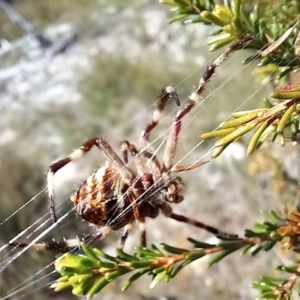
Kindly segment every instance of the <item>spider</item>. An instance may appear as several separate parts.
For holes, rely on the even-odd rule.
[[[179,166],[173,164],[181,127],[182,118],[189,113],[198,102],[205,87],[219,65],[231,53],[242,48],[252,38],[246,37],[239,40],[230,47],[209,66],[201,79],[196,89],[189,98],[185,106],[178,111],[173,121],[166,143],[163,160],[161,163],[151,149],[150,134],[160,121],[167,101],[171,97],[175,100],[176,104],[181,105],[176,90],[169,86],[163,89],[158,103],[150,121],[145,127],[140,136],[138,148],[133,144],[126,140],[121,143],[122,157],[121,159],[107,142],[101,137],[93,138],[87,141],[78,149],[65,158],[51,165],[47,175],[47,179],[50,215],[53,222],[57,221],[55,210],[54,191],[54,174],[69,163],[82,157],[91,150],[93,146],[99,148],[107,159],[106,164],[102,166],[85,180],[71,198],[77,213],[81,218],[90,223],[102,228],[94,234],[85,236],[84,241],[88,241],[103,238],[112,231],[124,229],[121,235],[120,247],[123,248],[132,224],[138,222],[141,233],[141,246],[146,247],[146,239],[145,218],[156,218],[161,211],[166,217],[198,227],[218,236],[229,236],[213,227],[181,215],[174,213],[171,205],[183,202],[184,182],[176,173],[191,170],[201,167],[205,162],[198,161],[192,164]],[[53,249],[69,249],[79,245],[79,241],[69,240],[62,242],[45,243],[32,245],[38,250]],[[131,170],[128,165],[129,157],[133,160],[136,170]],[[24,247],[29,244],[21,243],[10,243],[18,247]]]

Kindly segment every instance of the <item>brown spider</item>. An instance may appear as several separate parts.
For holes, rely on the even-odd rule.
[[[54,200],[53,179],[55,173],[69,162],[81,157],[94,146],[98,147],[103,152],[107,159],[107,163],[86,179],[76,192],[71,197],[78,215],[89,223],[103,227],[94,235],[87,238],[92,239],[104,237],[112,230],[116,230],[126,227],[121,237],[121,247],[123,247],[132,223],[137,221],[140,225],[141,232],[141,245],[146,247],[146,235],[144,223],[146,217],[156,218],[161,210],[168,217],[192,224],[203,228],[204,224],[173,213],[169,203],[180,203],[183,199],[182,193],[184,188],[183,180],[179,177],[171,177],[171,172],[179,172],[194,169],[203,165],[203,161],[186,166],[171,167],[176,147],[179,130],[177,121],[175,129],[170,132],[171,138],[167,144],[163,165],[150,150],[149,136],[151,131],[157,126],[168,98],[172,96],[179,105],[179,99],[173,87],[166,87],[162,92],[158,104],[151,120],[141,134],[139,144],[141,151],[137,150],[135,146],[127,141],[122,142],[121,146],[123,155],[123,161],[102,137],[90,139],[66,158],[50,166],[47,178],[48,182],[49,199],[51,218],[55,223],[56,219]],[[128,153],[132,156],[136,168],[135,172],[128,168]]]
[[[128,235],[128,230],[134,222],[139,222],[141,231],[141,245],[146,247],[145,217],[156,218],[160,211],[167,217],[196,226],[216,235],[222,236],[227,235],[213,227],[173,212],[170,204],[180,203],[183,199],[184,184],[182,179],[173,173],[195,169],[202,166],[205,162],[196,162],[192,164],[180,166],[173,165],[182,119],[199,101],[204,88],[214,73],[216,68],[230,53],[243,47],[243,45],[253,38],[247,37],[235,43],[209,66],[185,106],[179,110],[174,119],[167,140],[162,164],[151,150],[149,139],[151,131],[156,127],[160,120],[168,98],[172,96],[176,103],[180,104],[178,96],[174,89],[169,86],[162,90],[161,96],[151,120],[142,132],[139,141],[139,149],[126,140],[121,144],[123,161],[102,137],[90,139],[67,157],[51,165],[47,176],[50,214],[52,221],[56,222],[54,195],[54,174],[69,163],[84,156],[94,146],[98,147],[103,153],[107,159],[107,163],[86,179],[76,192],[72,195],[71,199],[79,216],[90,223],[103,228],[92,235],[87,236],[82,240],[87,241],[105,237],[110,231],[124,228],[121,238],[121,247],[123,247]],[[56,242],[45,244],[34,244],[35,248],[39,250],[59,248],[65,250],[78,245],[78,241],[71,240],[63,242]],[[136,169],[132,171],[128,166],[128,155],[132,156]],[[11,243],[18,247],[24,247],[28,244],[20,243]]]

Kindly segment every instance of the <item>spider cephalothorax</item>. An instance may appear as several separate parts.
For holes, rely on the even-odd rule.
[[[230,53],[241,48],[253,38],[246,36],[235,43],[213,62],[207,69],[196,89],[190,96],[184,107],[179,110],[174,119],[166,142],[163,160],[160,162],[152,150],[149,138],[151,131],[156,127],[160,120],[167,101],[171,97],[180,106],[178,95],[172,87],[167,87],[163,90],[151,120],[142,131],[137,148],[132,143],[125,141],[121,144],[122,160],[104,139],[99,137],[88,140],[78,149],[65,158],[51,165],[47,174],[50,213],[53,222],[57,221],[55,212],[54,191],[54,174],[67,164],[82,157],[94,146],[100,149],[106,158],[107,163],[86,179],[71,198],[79,216],[90,223],[103,227],[93,235],[89,235],[84,238],[85,241],[102,237],[111,231],[124,228],[121,240],[121,246],[123,246],[127,237],[129,228],[133,222],[140,223],[142,247],[146,245],[146,238],[144,222],[146,217],[156,218],[161,210],[167,217],[204,229],[216,235],[224,234],[215,228],[200,222],[172,212],[171,204],[183,201],[183,195],[184,185],[183,181],[176,173],[198,168],[205,163],[198,161],[192,164],[182,166],[174,165],[174,159],[181,127],[182,118],[189,113],[200,100],[202,92],[218,66]],[[75,246],[77,241],[71,243],[67,241],[60,243],[39,244],[35,249],[58,248],[67,249]],[[135,165],[133,170],[128,166],[129,155]],[[10,243],[16,246],[23,247],[28,244],[22,243]]]

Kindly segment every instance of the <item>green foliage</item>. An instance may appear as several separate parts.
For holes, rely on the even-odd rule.
[[[220,124],[217,130],[212,132],[202,134],[202,139],[208,139],[219,138],[215,145],[215,149],[212,155],[212,159],[218,156],[225,150],[227,146],[255,128],[258,127],[256,131],[253,135],[248,145],[247,154],[251,155],[269,136],[273,142],[278,139],[283,147],[286,140],[296,140],[299,129],[300,107],[300,85],[277,87],[271,96],[282,101],[275,104],[266,99],[266,104],[270,107],[256,109],[249,111],[240,111],[232,114],[233,119]]]
[[[190,0],[162,0],[159,2],[172,6],[171,10],[176,16],[169,20],[171,22],[180,21],[184,24],[199,23],[218,26],[217,30],[213,32],[209,41],[210,51],[213,51],[231,43],[245,34],[250,34],[256,38],[246,47],[257,52],[246,59],[244,63],[249,63],[255,60],[259,60],[258,65],[255,71],[258,79],[262,82],[267,82],[274,79],[282,83],[291,72],[298,72],[300,64],[299,57],[299,47],[297,38],[299,29],[298,17],[300,12],[300,6],[298,1],[286,0],[272,1],[274,0],[258,1],[224,0],[222,4],[216,4],[217,1],[200,0],[196,1]]]
[[[295,285],[297,290],[298,295],[300,291],[299,286],[300,281],[298,275],[294,274],[292,276],[284,278],[276,277],[262,276],[258,281],[253,283],[252,287],[259,291],[258,299],[266,299],[287,300],[292,299],[292,292]]]
[[[153,288],[161,281],[169,281],[175,277],[181,269],[193,262],[206,256],[213,256],[208,263],[209,267],[219,262],[227,256],[237,251],[244,255],[248,252],[252,258],[261,251],[268,252],[277,244],[283,246],[287,244],[287,238],[294,237],[300,218],[300,214],[296,212],[287,213],[286,218],[282,218],[274,210],[264,214],[265,222],[255,224],[252,230],[246,229],[243,238],[233,235],[225,237],[214,245],[189,238],[193,249],[184,249],[164,244],[159,248],[153,245],[150,249],[138,247],[133,254],[129,254],[120,249],[116,250],[117,254],[115,257],[107,254],[99,249],[90,247],[82,242],[83,254],[65,254],[56,259],[55,267],[61,276],[52,286],[57,292],[72,287],[72,293],[77,296],[84,295],[89,299],[95,294],[99,292],[107,285],[119,277],[129,273],[133,273],[123,286],[123,291],[127,289],[144,274],[153,277],[149,288]],[[252,286],[260,291],[260,299],[274,299],[270,296],[280,293],[282,299],[290,294],[295,282],[299,281],[298,276],[299,264],[292,266],[277,266],[279,270],[294,275],[289,279],[263,277]],[[287,247],[297,250],[298,242],[292,243],[290,238]]]
[[[299,17],[300,7],[297,1],[251,1],[223,1],[223,5],[217,4],[213,1],[170,0],[160,2],[173,6],[172,11],[177,15],[170,22],[181,20],[185,24],[202,22],[220,27],[218,31],[214,32],[209,42],[211,52],[246,35],[253,35],[253,40],[248,43],[244,44],[244,48],[254,49],[256,53],[247,58],[243,63],[249,63],[255,60],[260,60],[254,73],[257,79],[262,82],[271,81],[283,83],[292,72],[298,72],[300,64],[299,57]],[[272,141],[278,140],[283,146],[287,140],[296,140],[299,127],[299,107],[300,86],[288,86],[277,88],[271,96],[276,99],[285,100],[274,104],[267,100],[268,108],[261,108],[249,111],[243,111],[232,114],[233,119],[220,124],[217,130],[202,135],[203,139],[219,138],[214,147],[212,158],[218,157],[227,147],[231,143],[237,140],[249,132],[257,128],[248,145],[247,154],[251,154],[270,136]]]

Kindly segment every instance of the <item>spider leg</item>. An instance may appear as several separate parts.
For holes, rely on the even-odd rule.
[[[167,141],[164,156],[164,163],[165,171],[169,172],[173,164],[174,154],[175,156],[178,138],[181,128],[181,122],[182,118],[192,110],[196,104],[200,102],[201,96],[207,84],[211,78],[214,74],[216,69],[229,55],[235,51],[243,48],[245,44],[253,39],[253,37],[247,36],[242,38],[235,43],[230,46],[226,51],[214,60],[212,64],[208,66],[204,74],[201,78],[196,89],[189,97],[188,101],[184,107],[180,110],[178,112],[174,119]]]
[[[103,227],[101,231],[97,231],[97,232],[93,234],[89,234],[80,239],[79,238],[73,239],[67,239],[63,241],[56,241],[54,240],[51,242],[36,243],[30,246],[33,249],[37,251],[55,250],[59,250],[63,252],[67,252],[75,248],[80,248],[82,242],[87,243],[89,243],[93,241],[105,238],[109,233],[112,230],[108,227]],[[30,243],[25,243],[13,242],[8,244],[10,245],[10,246],[18,248],[23,248],[27,247]]]
[[[126,140],[122,142],[121,146],[123,154],[124,161],[126,160],[128,163],[128,154],[129,152],[134,159],[134,160],[138,173],[141,178],[146,172],[147,174],[147,169],[143,160],[142,161],[142,157],[146,160],[149,165],[151,169],[151,173],[155,182],[157,182],[161,177],[161,167],[156,155],[150,152],[145,150],[140,153],[133,144],[132,144]]]
[[[120,239],[120,248],[123,249],[126,241],[128,237],[129,233],[130,229],[131,231],[132,226],[131,222],[130,224],[126,225],[123,231],[122,232]]]
[[[143,176],[143,175],[145,172],[145,167],[144,163],[141,158],[138,151],[134,145],[129,142],[129,141],[126,140],[122,142],[121,147],[123,155],[123,160],[124,158],[125,163],[128,163],[128,153],[130,153],[134,160],[135,165],[139,176]]]
[[[207,163],[208,162],[203,162],[200,161],[196,162],[192,164],[185,165],[179,166],[173,166],[171,169],[172,172],[180,172],[192,170],[200,167]]]
[[[230,234],[219,230],[219,229],[216,228],[206,224],[178,214],[171,212],[172,213],[166,216],[177,221],[189,224],[196,227],[204,230],[211,233],[216,236],[222,239],[223,238],[237,238],[238,236],[234,234]]]
[[[130,153],[133,158],[139,175],[144,178],[146,174],[145,173],[145,167],[143,162],[138,151],[134,145],[129,142],[130,141],[124,140],[121,145],[123,156],[124,163],[128,165],[128,153]],[[140,212],[138,207],[141,202],[138,202],[135,197],[133,193],[128,193],[128,199],[130,200],[135,220],[138,221],[141,233],[141,246],[146,248],[146,236],[145,223],[145,219],[140,217]],[[123,249],[128,236],[130,230],[132,226],[131,223],[126,226],[121,235],[120,244],[121,249]],[[157,160],[158,166],[155,167],[159,169],[159,174],[161,174],[160,169],[159,163]],[[145,155],[146,151],[141,154],[146,157]],[[133,183],[132,187],[134,188],[136,183]],[[147,187],[144,188],[147,189]]]
[[[146,234],[145,219],[141,219],[137,222],[139,222],[140,238],[140,243],[141,247],[146,247],[146,242],[147,244],[146,238]]]
[[[125,165],[122,161],[109,145],[108,143],[101,138],[93,138],[84,143],[80,148],[74,151],[67,157],[51,165],[47,174],[47,180],[49,203],[49,208],[52,221],[55,222],[57,221],[55,210],[54,191],[54,174],[59,170],[69,163],[82,157],[88,152],[90,151],[93,146],[98,147],[103,152],[106,157],[117,169],[122,179],[126,184],[130,185],[132,184],[133,176],[129,169]]]
[[[123,160],[125,164],[126,165],[127,165],[129,161],[128,156],[128,152],[129,152],[128,148],[126,144],[127,141],[123,141],[125,142],[122,142],[121,147]]]
[[[155,154],[152,153],[148,151],[143,151],[142,153],[143,157],[147,160],[147,165],[148,163],[151,169],[151,173],[153,176],[154,182],[156,182],[161,179],[162,172],[161,171],[161,167],[160,163]]]
[[[138,221],[139,220],[141,219],[140,215],[140,211],[138,207],[140,205],[141,201],[138,202],[136,199],[135,195],[132,193],[130,192],[126,195],[128,195],[128,198],[131,204],[132,209],[133,211],[134,219]]]
[[[126,140],[122,142],[121,146],[125,163],[128,163],[128,154],[129,152],[134,159],[135,163],[140,179],[145,190],[151,189],[152,180],[148,176],[152,176],[158,180],[161,176],[161,171],[159,162],[156,157],[156,156],[149,152],[144,151],[140,154],[134,145]],[[128,194],[128,198],[130,199],[131,204],[135,220],[139,223],[139,227],[141,232],[141,246],[146,248],[146,240],[145,219],[140,217],[140,213],[139,206],[142,202],[136,199],[133,194]],[[131,224],[128,224],[124,230],[121,237],[121,248],[123,248],[128,235],[129,225],[131,229]],[[145,165],[141,158],[141,154],[147,161],[149,161],[152,168],[151,175],[146,173]],[[135,185],[133,182],[133,189]]]
[[[146,127],[142,132],[140,138],[139,144],[141,148],[141,149],[145,149],[149,147],[149,139],[150,133],[158,124],[163,114],[163,111],[165,107],[166,103],[170,96],[173,98],[178,106],[180,105],[180,101],[175,89],[170,86],[166,86],[168,87],[162,89],[161,95],[155,110],[154,111],[151,120],[146,126]]]

